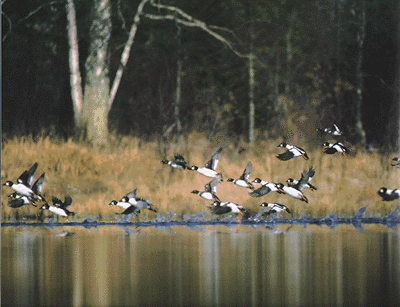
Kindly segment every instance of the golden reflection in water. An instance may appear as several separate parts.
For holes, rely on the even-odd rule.
[[[326,306],[397,305],[400,299],[400,227],[365,226],[365,232],[359,232],[351,225],[343,225],[334,230],[315,226],[281,226],[276,228],[233,226],[207,226],[194,229],[186,227],[156,228],[138,228],[100,227],[96,229],[86,229],[75,227],[49,229],[28,227],[20,228],[2,227],[2,306],[153,306],[161,304],[165,306],[258,306],[266,305],[293,306]]]

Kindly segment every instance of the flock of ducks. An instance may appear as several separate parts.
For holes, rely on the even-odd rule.
[[[14,190],[9,196],[8,207],[17,208],[27,205],[37,206],[38,202],[42,204],[39,209],[47,210],[61,217],[73,216],[74,212],[69,211],[73,199],[67,195],[63,201],[53,196],[51,206],[42,195],[45,176],[45,172],[33,183],[34,174],[39,164],[35,162],[30,169],[25,171],[17,178],[16,182],[7,181],[3,184]],[[194,165],[190,167],[182,154],[176,154],[172,160],[162,159],[162,163],[175,169],[195,171],[202,175],[213,179],[204,186],[204,190],[194,190],[190,193],[196,194],[213,203],[208,207],[212,213],[217,215],[228,214],[235,214],[240,223],[242,216],[248,216],[249,212],[240,205],[230,201],[221,201],[217,194],[217,185],[223,181],[223,175],[216,170],[223,149],[219,148],[212,156],[210,160],[202,167]],[[315,173],[315,169],[311,166],[302,172],[299,179],[287,178],[286,185],[256,178],[250,181],[250,176],[253,165],[249,162],[239,178],[230,178],[226,180],[239,187],[248,189],[249,195],[257,198],[275,192],[309,203],[303,192],[305,189],[318,190],[315,186],[310,183]],[[137,196],[137,188],[122,197],[119,201],[113,200],[108,204],[118,206],[124,210],[121,214],[137,214],[146,209],[157,212],[149,200]],[[309,158],[305,150],[299,147],[282,142],[278,147],[287,149],[276,157],[282,161],[286,161],[300,157],[308,160]],[[331,154],[338,152],[345,156],[351,152],[340,142],[331,143],[323,142],[324,153]],[[261,207],[270,208],[263,214],[270,215],[276,213],[292,213],[284,204],[261,202]],[[400,190],[382,187],[378,192],[383,201],[391,201],[400,198]],[[344,135],[334,123],[331,127],[317,130],[339,138]],[[396,157],[392,161],[391,166],[400,167],[400,159]],[[256,188],[255,184],[260,185]]]

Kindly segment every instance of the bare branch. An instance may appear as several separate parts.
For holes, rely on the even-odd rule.
[[[140,16],[142,13],[144,6],[149,0],[142,0],[139,5],[130,31],[129,36],[121,56],[120,66],[117,71],[110,92],[110,98],[108,102],[108,109],[111,109],[112,104],[115,98],[119,85],[121,81],[122,75],[128,60],[130,51],[132,47],[137,30],[138,25],[140,21]]]
[[[39,6],[34,10],[30,12],[23,18],[19,20],[18,21],[15,26],[17,26],[21,23],[25,21],[35,14],[43,8],[47,6],[59,3],[62,3],[66,1],[58,0],[57,1],[53,1],[46,3],[43,4]],[[2,41],[4,42],[7,37],[11,32],[11,20],[2,12],[3,15],[6,16],[10,24],[10,26],[9,30],[3,37]],[[5,0],[1,2],[3,5],[6,0]]]
[[[214,31],[209,28],[211,27],[208,26],[203,22],[199,20],[193,18],[189,16],[191,18],[187,20],[185,20],[181,19],[173,15],[160,15],[148,14],[144,14],[144,16],[150,19],[157,20],[172,20],[180,24],[190,27],[196,27],[200,28],[215,38],[220,41],[225,45],[238,56],[244,58],[249,58],[249,55],[241,53],[234,48],[231,42],[230,42],[222,36]],[[172,7],[172,8],[177,9],[172,11],[180,11],[179,9]],[[163,7],[165,6],[163,5],[159,5]]]

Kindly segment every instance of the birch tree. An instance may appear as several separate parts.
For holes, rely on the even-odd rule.
[[[68,33],[70,50],[69,57],[71,75],[70,79],[75,123],[79,133],[83,134],[89,142],[95,145],[103,145],[107,143],[108,137],[108,115],[117,93],[120,82],[130,54],[141,17],[157,20],[172,20],[183,26],[200,28],[219,41],[238,56],[248,58],[248,55],[241,53],[235,49],[232,43],[217,31],[228,31],[219,27],[208,25],[204,22],[193,17],[175,6],[165,5],[158,1],[150,0],[142,0],[139,4],[126,42],[120,60],[120,64],[110,89],[109,62],[109,42],[111,34],[111,0],[93,0],[92,21],[90,32],[90,40],[89,55],[85,63],[85,81],[83,87],[79,64],[79,57],[75,6],[72,0],[67,0]],[[179,102],[175,103],[175,120],[179,124]],[[147,3],[149,7],[150,13],[143,12]],[[177,81],[179,83],[179,74]]]

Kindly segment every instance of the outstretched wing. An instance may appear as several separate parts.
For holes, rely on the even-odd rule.
[[[65,196],[65,200],[63,206],[65,209],[69,209],[72,203],[72,198],[69,196]]]
[[[137,189],[137,188],[129,192],[124,196],[130,198],[134,198],[136,197]]]
[[[222,151],[222,147],[218,149],[217,152],[214,153],[210,160],[206,163],[205,167],[210,169],[215,170],[219,161]]]
[[[216,193],[216,186],[220,183],[222,178],[220,174],[215,177],[209,182],[205,185],[205,191],[211,192],[212,193]]]
[[[243,180],[248,181],[249,178],[252,170],[252,163],[250,162],[249,161],[243,173],[240,178],[241,179]]]
[[[43,173],[36,181],[32,187],[32,191],[37,195],[41,195],[43,191],[45,175],[45,173]]]
[[[37,168],[38,164],[36,161],[31,167],[29,170],[23,172],[17,180],[18,183],[21,183],[25,185],[26,186],[31,187],[31,186],[33,182],[33,176]]]

